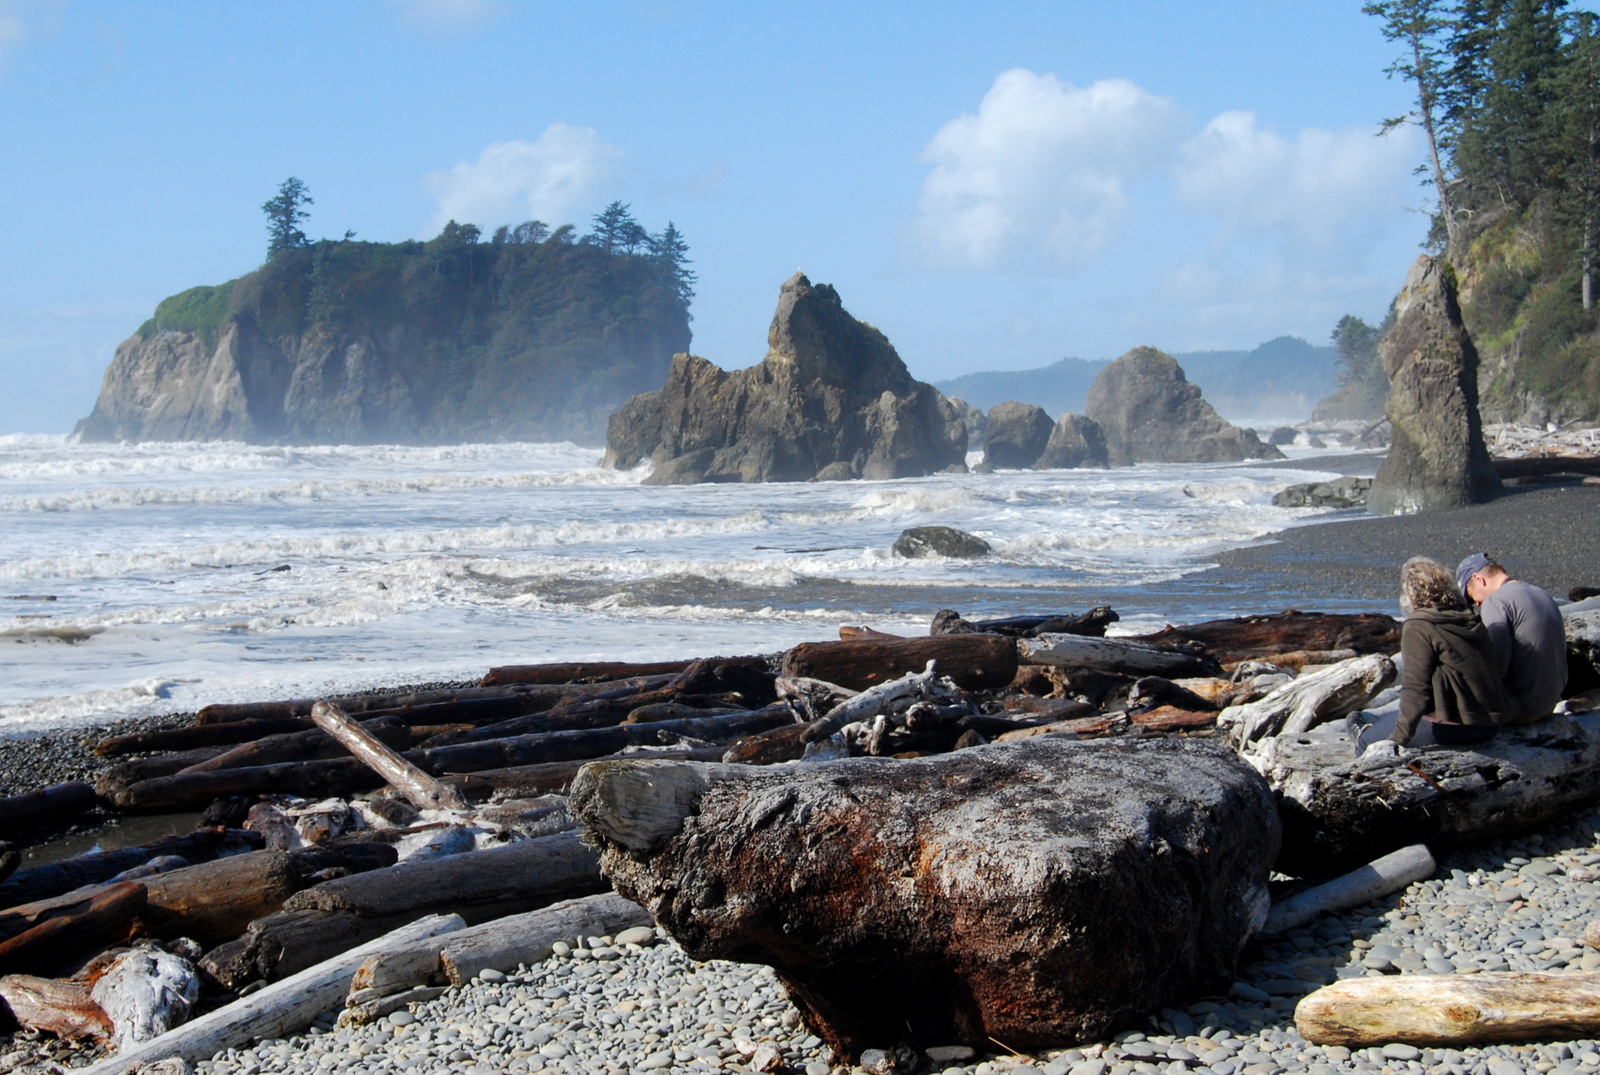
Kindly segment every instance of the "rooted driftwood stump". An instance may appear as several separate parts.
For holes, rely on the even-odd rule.
[[[1277,868],[1291,874],[1322,876],[1367,862],[1407,844],[1424,843],[1436,849],[1535,829],[1600,799],[1600,713],[1573,718],[1557,716],[1530,726],[1501,728],[1493,740],[1472,746],[1412,748],[1400,759],[1352,761],[1352,748],[1342,729],[1318,729],[1303,735],[1286,734],[1263,740],[1249,760],[1265,775],[1277,795],[1284,826],[1283,849]]]
[[[1266,783],[1225,748],[1201,741],[1081,742],[1041,738],[907,761],[865,759],[773,767],[610,761],[587,765],[573,784],[570,807],[602,850],[602,868],[619,893],[644,905],[693,957],[770,963],[812,1029],[844,1054],[897,1042],[1029,1048],[1084,1040],[1141,1017],[1159,1004],[1226,988],[1241,946],[1267,913],[1266,878],[1280,834]]]

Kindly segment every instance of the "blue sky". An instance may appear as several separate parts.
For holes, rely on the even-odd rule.
[[[982,369],[1034,368],[1065,356],[1108,358],[1145,343],[1176,351],[1250,346],[1284,333],[1322,342],[1344,312],[1379,319],[1419,248],[1429,200],[1411,173],[1422,149],[1411,130],[1376,139],[1376,121],[1407,109],[1406,88],[1383,77],[1392,52],[1357,0],[1124,0],[1118,3],[547,3],[513,0],[348,0],[274,4],[0,0],[0,190],[11,213],[0,233],[0,432],[63,432],[90,410],[112,352],[169,293],[238,276],[261,263],[267,241],[260,206],[289,174],[305,180],[315,199],[309,235],[386,240],[431,236],[449,216],[490,228],[532,217],[581,225],[609,200],[622,199],[651,231],[672,220],[687,238],[699,274],[694,351],[728,368],[759,362],[780,282],[797,269],[836,286],[851,313],[884,329],[916,376],[934,380]]]

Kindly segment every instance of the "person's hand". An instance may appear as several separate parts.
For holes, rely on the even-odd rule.
[[[1385,738],[1368,745],[1363,751],[1361,761],[1388,760],[1398,759],[1403,754],[1403,748],[1391,739]]]

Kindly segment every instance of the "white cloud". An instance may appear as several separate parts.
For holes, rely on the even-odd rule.
[[[1128,203],[1127,184],[1169,161],[1179,136],[1179,113],[1173,104],[1123,79],[1106,79],[1082,89],[1023,69],[1001,73],[973,115],[965,114],[946,123],[933,137],[920,158],[934,166],[923,186],[910,243],[922,259],[941,266],[991,268],[1012,263],[1042,263],[1051,268],[1073,268],[1113,241]]]
[[[434,32],[460,32],[488,22],[501,13],[501,5],[493,0],[389,0],[392,4],[400,9],[402,20],[413,27]]]
[[[457,164],[447,172],[429,173],[423,183],[439,202],[434,229],[451,219],[485,228],[539,218],[554,227],[574,221],[573,215],[586,207],[605,183],[621,172],[625,151],[602,141],[594,129],[558,123],[551,124],[536,140],[495,143],[484,149],[475,162]]]
[[[1229,111],[1218,116],[1184,146],[1174,171],[1180,200],[1189,207],[1219,215],[1226,234],[1280,230],[1296,241],[1325,247],[1337,241],[1350,225],[1396,215],[1416,193],[1411,174],[1418,148],[1409,127],[1379,138],[1369,129],[1326,130],[1306,127],[1292,140],[1260,127],[1253,111]]]

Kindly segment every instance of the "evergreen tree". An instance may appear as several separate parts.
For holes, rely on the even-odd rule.
[[[687,257],[688,245],[670,220],[660,234],[648,238],[649,253],[661,266],[674,293],[682,304],[687,308],[695,293],[694,286],[698,275],[687,267],[692,261]]]
[[[1472,158],[1458,164],[1491,184],[1494,193],[1504,205],[1520,208],[1528,204],[1551,175],[1556,155],[1553,104],[1562,65],[1561,12],[1566,0],[1506,0],[1501,7],[1500,23],[1488,47],[1492,71],[1483,92],[1482,103],[1472,121],[1475,135]]]
[[[1387,378],[1380,359],[1377,346],[1382,334],[1380,330],[1369,325],[1361,318],[1348,314],[1342,317],[1332,332],[1330,341],[1338,353],[1337,381],[1341,387],[1354,383],[1387,385]]]
[[[280,184],[276,196],[263,203],[262,208],[268,219],[269,240],[268,259],[281,251],[307,245],[306,235],[298,226],[311,215],[302,207],[314,203],[305,184],[296,177],[291,176]]]
[[[1590,12],[1574,12],[1569,22],[1570,43],[1555,94],[1560,104],[1558,116],[1563,153],[1560,211],[1561,223],[1577,236],[1577,256],[1583,309],[1590,312],[1594,305],[1594,280],[1600,224],[1600,17]]]
[[[619,201],[614,201],[592,219],[594,231],[586,238],[609,253],[624,250],[631,253],[648,242],[648,234],[631,215],[630,206]]]

